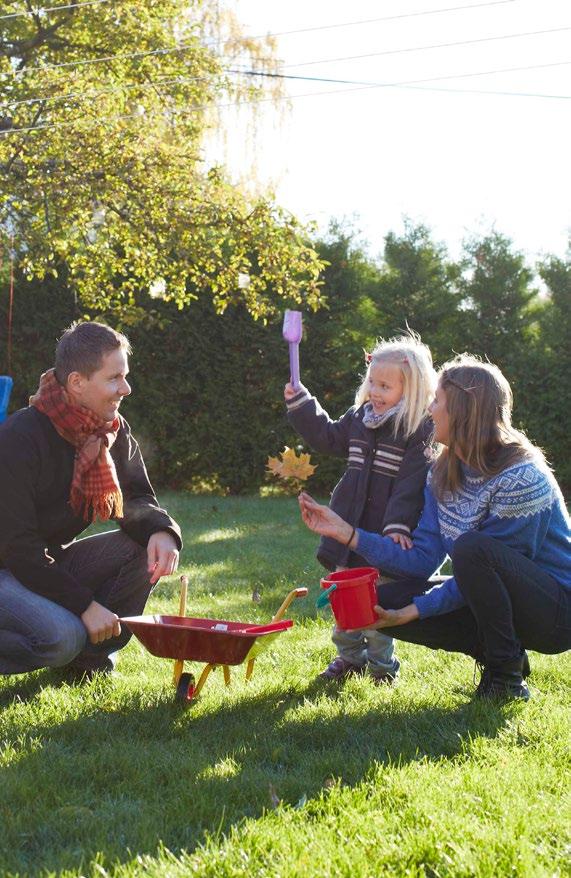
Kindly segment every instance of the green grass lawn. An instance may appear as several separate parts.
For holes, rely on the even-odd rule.
[[[173,703],[172,662],[151,657],[135,639],[122,653],[117,678],[96,680],[84,686],[65,684],[54,670],[0,679],[0,874],[5,877],[41,875],[89,876],[304,876],[571,876],[570,733],[569,655],[548,657],[532,654],[531,702],[500,705],[473,701],[473,665],[467,658],[401,644],[402,678],[397,688],[376,688],[368,678],[353,679],[341,686],[316,684],[314,678],[332,656],[330,614],[315,614],[321,569],[314,559],[316,538],[299,523],[296,500],[285,498],[209,498],[177,494],[161,498],[182,525],[186,540],[181,565],[190,578],[188,614],[265,623],[292,587],[309,586],[311,594],[290,607],[296,627],[280,636],[258,660],[252,681],[244,683],[244,665],[233,670],[231,687],[225,688],[220,669],[211,675],[198,702],[187,710]],[[177,612],[179,582],[175,577],[158,584],[148,611]],[[259,604],[251,601],[254,588],[262,594]]]

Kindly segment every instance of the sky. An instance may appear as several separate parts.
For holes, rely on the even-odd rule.
[[[323,231],[332,217],[348,220],[372,253],[380,254],[387,231],[402,232],[404,217],[427,224],[454,257],[459,254],[463,240],[495,230],[510,237],[531,263],[548,253],[565,256],[571,232],[571,2],[563,0],[411,0],[227,0],[249,35],[280,33],[277,52],[283,74],[383,85],[371,87],[291,79],[284,81],[289,102],[261,104],[255,126],[247,129],[243,110],[239,121],[232,112],[227,118],[226,137],[215,146],[236,180],[254,169],[259,185],[273,188],[278,202],[303,220],[314,220]],[[512,95],[488,92],[517,92]]]

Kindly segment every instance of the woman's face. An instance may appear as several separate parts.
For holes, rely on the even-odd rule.
[[[448,446],[449,442],[449,418],[446,401],[446,394],[439,382],[433,401],[429,407],[429,412],[435,426],[434,439],[441,444]]]

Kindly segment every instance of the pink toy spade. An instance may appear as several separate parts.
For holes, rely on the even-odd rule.
[[[289,345],[290,371],[292,387],[296,390],[300,389],[299,346],[302,336],[302,313],[298,311],[286,309],[284,317],[283,328],[283,336]]]

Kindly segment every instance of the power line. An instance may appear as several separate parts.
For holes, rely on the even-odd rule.
[[[196,45],[181,45],[183,46],[130,53],[110,55],[70,62],[62,62],[55,64],[33,67],[28,67],[14,72],[10,74],[6,73],[2,74],[3,78],[12,77],[20,77],[29,73],[37,72],[42,74],[46,71],[54,69],[82,66],[110,61],[158,55],[184,51],[188,49],[196,48]]]
[[[105,89],[88,92],[67,92],[63,94],[38,98],[33,98],[0,104],[0,111],[19,106],[37,103],[57,102],[76,99],[94,99],[105,95],[132,89],[139,89],[175,85],[182,85],[194,82],[208,81],[208,77],[203,76],[185,77],[179,76],[150,80],[146,82],[120,85],[109,89]],[[376,83],[332,78],[285,74],[225,68],[222,72],[234,75],[244,75],[253,77],[337,84],[379,87],[398,87],[399,83]],[[492,71],[479,72],[472,74],[458,74],[459,77],[466,76],[476,76],[502,72],[514,72],[568,65],[571,61],[562,61],[538,65],[529,65]],[[534,96],[534,93],[506,92],[491,90],[481,93],[529,96]],[[551,95],[536,95],[543,97],[555,97]],[[455,78],[455,74],[444,78]],[[425,81],[435,81],[431,79]]]
[[[83,0],[83,2],[73,3],[51,7],[40,7],[33,10],[29,10],[7,14],[0,16],[0,20],[10,19],[20,17],[37,15],[82,7],[111,2],[111,0]]]
[[[398,54],[488,42],[561,32],[571,30],[570,26],[558,28],[488,37],[415,47],[409,47],[359,55],[309,61],[284,65],[285,68],[308,66],[318,64]],[[27,68],[11,73],[0,74],[3,78],[14,77],[20,77],[35,72],[43,73],[50,70],[90,65],[115,60],[120,60],[182,52],[188,49],[197,48],[195,44],[187,45],[182,46],[138,52],[109,55],[100,57]]]
[[[571,26],[536,31],[502,35],[458,41],[422,46],[402,48],[358,55],[324,59],[298,63],[291,63],[283,66],[287,68],[307,66],[325,63],[340,62],[389,55],[444,48],[495,41],[525,37],[529,36],[542,35],[571,30]]]
[[[347,89],[337,89],[319,92],[310,92],[291,96],[287,95],[215,105],[218,109],[233,108],[270,102],[328,95],[383,88],[400,88],[415,89],[425,83],[534,69],[555,66],[570,65],[571,60],[539,65],[532,65],[434,77],[393,82],[373,83],[356,83],[354,87]],[[571,95],[552,95],[546,94],[493,91],[461,90],[433,88],[423,88],[422,91],[456,91],[467,94],[476,93],[564,100],[571,99]],[[0,131],[0,137],[40,130],[50,130],[77,125],[77,119],[69,121],[50,123]],[[125,119],[142,118],[140,113],[117,114],[117,115],[91,119],[91,124],[100,124],[107,121],[120,121]],[[317,77],[306,77],[290,75],[281,75],[282,78],[353,85],[353,81],[347,80],[324,79]],[[176,115],[186,115],[213,108],[211,104],[197,105],[189,110],[176,109]],[[272,76],[272,74],[261,74],[255,71],[226,71],[259,76]],[[280,73],[273,76],[280,77]]]
[[[342,28],[362,25],[394,20],[411,18],[484,7],[503,5],[514,2],[518,2],[518,0],[493,0],[493,2],[489,2],[469,4],[462,6],[447,7],[417,12],[400,14],[362,20],[358,20],[328,25],[323,25],[286,31],[276,32],[271,32],[250,37],[250,39],[256,39],[269,36],[283,36]]]

